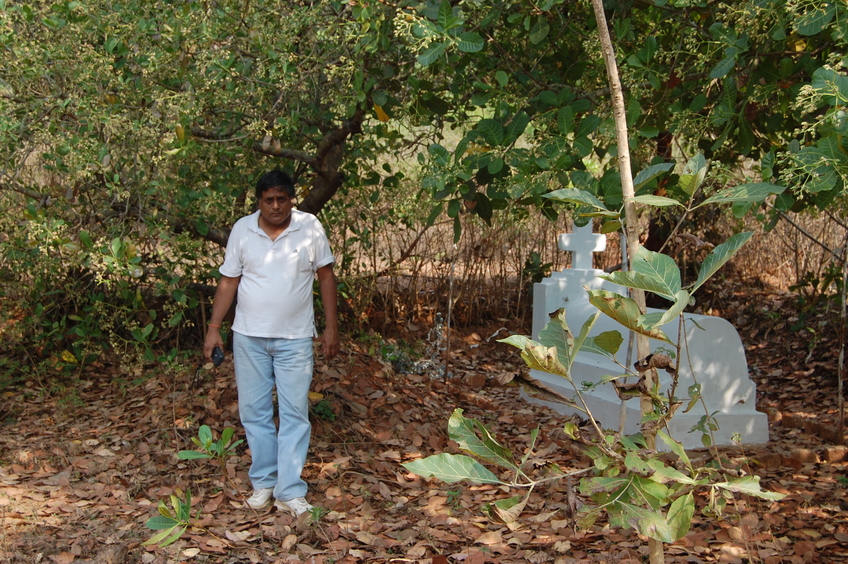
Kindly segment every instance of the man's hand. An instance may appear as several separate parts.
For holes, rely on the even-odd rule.
[[[223,350],[224,346],[222,338],[221,338],[219,329],[215,327],[208,327],[206,336],[204,341],[203,350],[204,357],[208,360],[212,361],[212,353],[215,347],[218,346]]]
[[[211,361],[214,348],[217,346],[224,350],[223,341],[220,334],[220,325],[233,302],[237,292],[241,277],[232,277],[222,276],[219,281],[213,301],[213,308],[203,346],[203,353],[205,358]]]
[[[327,327],[322,336],[323,346],[323,353],[326,361],[329,361],[337,355],[340,349],[338,331],[337,327]]]

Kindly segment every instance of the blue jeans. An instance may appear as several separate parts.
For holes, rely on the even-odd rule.
[[[248,473],[254,489],[274,487],[274,498],[283,501],[305,496],[308,485],[301,477],[308,450],[311,428],[308,416],[308,394],[313,372],[313,339],[285,339],[250,337],[234,332],[233,342],[234,358],[240,416],[252,457],[252,463]],[[274,421],[273,388],[276,384],[279,412],[279,432]]]

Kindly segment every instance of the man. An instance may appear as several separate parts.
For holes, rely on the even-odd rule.
[[[316,335],[312,297],[312,283],[317,274],[325,317],[323,350],[326,361],[332,359],[339,350],[336,283],[333,271],[334,260],[323,227],[314,216],[294,209],[294,184],[286,173],[276,170],[263,175],[256,185],[258,211],[237,221],[230,234],[204,345],[204,355],[210,359],[215,346],[223,347],[220,326],[234,299],[238,295],[233,331],[233,346],[240,415],[252,456],[249,473],[254,490],[247,502],[251,508],[262,509],[275,497],[277,507],[296,516],[313,508],[304,498],[308,487],[301,477],[309,444],[311,427],[308,417],[308,395],[313,369],[313,339]],[[279,410],[279,431],[274,422],[273,389],[276,385]]]

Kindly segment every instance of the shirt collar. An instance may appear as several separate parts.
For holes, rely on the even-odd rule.
[[[303,213],[298,210],[293,209],[291,213],[291,220],[289,225],[281,235],[282,236],[290,232],[296,231],[301,228],[300,214]],[[259,224],[260,211],[257,211],[250,215],[250,220],[248,223],[248,228],[256,233],[265,234],[260,227]]]

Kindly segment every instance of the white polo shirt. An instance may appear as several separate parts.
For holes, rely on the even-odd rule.
[[[238,289],[238,296],[233,331],[249,336],[272,338],[310,338],[316,336],[312,294],[314,276],[317,269],[335,262],[323,226],[313,215],[293,209],[289,226],[273,241],[259,226],[260,211],[242,218],[235,223],[229,237],[224,261],[219,270],[224,276],[241,277]]]

